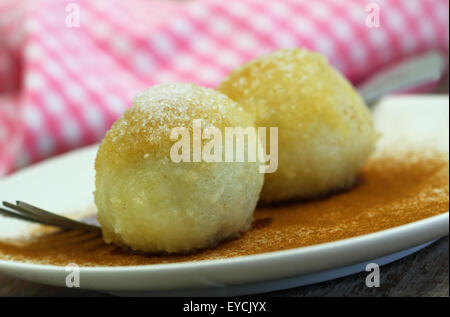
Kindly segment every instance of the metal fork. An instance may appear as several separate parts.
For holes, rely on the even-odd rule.
[[[414,88],[424,84],[438,81],[442,76],[446,68],[446,61],[442,54],[438,51],[430,51],[421,55],[412,57],[394,65],[382,68],[365,81],[359,84],[357,88],[360,94],[368,105],[370,105],[382,97],[389,94]]]
[[[40,224],[58,227],[67,230],[79,230],[83,231],[96,232],[100,233],[101,230],[99,226],[98,226],[75,220],[50,212],[21,201],[16,201],[16,205],[5,201],[3,203],[4,208],[0,208],[0,214],[4,216],[18,219]]]

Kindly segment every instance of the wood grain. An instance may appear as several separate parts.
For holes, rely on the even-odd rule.
[[[414,254],[395,262],[381,267],[380,272],[380,288],[367,288],[365,284],[366,272],[361,273],[323,283],[264,294],[264,296],[292,296],[296,297],[303,296],[445,296],[449,297],[449,236]],[[91,291],[54,287],[23,281],[0,274],[0,296],[74,296],[107,296],[104,294]]]
[[[449,296],[449,237],[441,239],[430,246],[416,253],[406,257],[398,261],[391,263],[380,268],[380,288],[369,288],[365,286],[365,280],[368,273],[364,272],[346,277],[318,284],[272,293],[268,295],[275,296],[388,296],[392,297],[407,296],[433,297],[438,296]]]

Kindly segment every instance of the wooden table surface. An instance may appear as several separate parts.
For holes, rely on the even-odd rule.
[[[365,280],[368,273],[364,272],[346,277],[318,284],[300,287],[287,290],[263,294],[269,296],[389,296],[449,296],[449,240],[448,236],[414,254],[380,268],[380,288],[369,288],[365,286]],[[23,281],[0,274],[0,296],[107,296],[97,292],[54,287]]]

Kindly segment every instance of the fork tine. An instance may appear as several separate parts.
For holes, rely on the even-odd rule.
[[[29,219],[33,219],[49,225],[56,226],[60,227],[64,229],[70,229],[73,227],[65,223],[58,221],[47,215],[44,216],[34,212],[32,212],[20,206],[12,204],[8,202],[3,202],[3,205],[13,210],[17,213]]]
[[[21,207],[10,203],[4,200],[3,205],[4,206],[12,210],[17,214],[19,214],[29,219],[34,219],[38,221],[47,223],[54,224],[54,221],[49,217],[44,217],[38,214],[29,211],[24,208]]]
[[[91,231],[100,231],[100,227],[92,225],[79,221],[77,221],[67,217],[50,212],[32,205],[21,201],[17,201],[17,206],[18,206],[28,211],[37,215],[42,215],[56,221],[66,224],[72,228]]]
[[[5,209],[4,209],[0,207],[0,214],[6,217],[14,218],[22,220],[43,224],[47,224],[47,223],[25,215],[16,213],[16,212]]]
[[[95,231],[100,232],[100,227],[91,225],[83,222],[74,220],[70,218],[50,212],[32,205],[21,201],[16,201],[17,205],[30,212],[34,213],[38,215],[43,215],[61,223],[66,224],[72,228],[90,231]]]
[[[65,229],[77,229],[87,231],[95,231],[99,232],[100,228],[95,226],[88,225],[78,221],[52,213],[36,207],[23,202],[18,201],[16,205],[12,204],[8,202],[3,202],[4,206],[14,210],[22,216],[28,219],[32,219],[38,222],[45,224],[59,227]]]
[[[31,213],[40,217],[42,217],[61,224],[71,226],[77,226],[82,223],[79,222],[66,217],[55,214],[42,209],[20,201],[16,201],[17,207],[27,212]]]
[[[47,222],[50,222],[57,225],[67,225],[67,223],[63,221],[58,221],[52,214],[48,213],[40,213],[29,209],[24,206],[19,205],[19,204],[15,205],[11,203],[7,202],[3,202],[4,206],[14,210],[23,214],[30,215],[28,216],[34,217]]]

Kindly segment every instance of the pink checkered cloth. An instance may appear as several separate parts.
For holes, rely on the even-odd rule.
[[[352,81],[356,83],[384,65],[433,48],[440,49],[447,57],[449,50],[449,0],[397,0],[381,1],[343,0],[303,1],[219,0],[163,1],[128,0],[124,1],[47,0],[35,1],[0,0],[0,175],[62,152],[99,141],[110,126],[130,104],[132,98],[138,91],[157,83],[181,81],[214,87],[235,67],[259,55],[284,47],[304,47],[321,52]],[[379,3],[380,27],[368,27],[365,20],[373,10],[366,6],[371,3]],[[79,12],[79,28],[77,26],[76,12]]]

